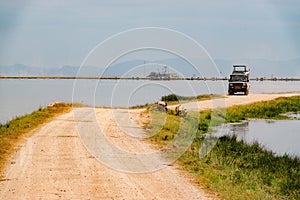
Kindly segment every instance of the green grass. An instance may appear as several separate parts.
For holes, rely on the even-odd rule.
[[[274,100],[268,101],[264,101],[256,103],[254,103],[250,105],[240,105],[231,107],[227,109],[226,118],[226,122],[240,122],[240,121],[252,118],[278,119],[287,119],[287,117],[285,116],[279,115],[281,114],[289,112],[296,112],[300,110],[300,98],[299,96],[296,96],[292,97],[287,97],[289,98],[284,97],[278,98]]]
[[[170,95],[163,96],[161,99],[162,101],[166,101],[169,105],[181,103],[195,101],[201,101],[213,99],[220,98],[225,98],[225,96],[224,95],[216,94],[206,94],[200,95],[193,97],[195,96],[182,96],[174,94],[170,94]]]
[[[210,153],[203,159],[199,159],[199,149],[203,142],[202,134],[210,132],[211,125],[218,125],[224,122],[237,122],[253,118],[282,119],[287,118],[279,114],[300,111],[300,96],[294,97],[280,98],[270,101],[259,102],[249,105],[241,105],[228,108],[225,117],[223,112],[213,111],[202,111],[199,115],[194,113],[192,116],[198,120],[198,126],[195,139],[187,151],[178,159],[178,163],[185,169],[192,173],[200,184],[213,192],[218,194],[221,199],[300,199],[300,162],[299,158],[292,158],[286,155],[282,156],[275,156],[272,152],[264,150],[257,144],[249,145],[241,141],[237,141],[235,137],[231,137],[225,136],[219,139]],[[179,116],[174,116],[171,112],[167,114],[158,113],[155,113],[156,120],[149,124],[147,128],[151,134],[157,133],[150,138],[151,142],[162,148],[172,142],[172,140],[177,134],[183,118]]]
[[[42,124],[47,122],[59,114],[70,111],[72,109],[72,105],[68,104],[60,103],[52,107],[40,108],[30,114],[24,115],[25,116],[16,117],[12,120],[7,123],[0,126],[0,174],[2,173],[8,158],[13,152],[16,145],[19,140],[25,136],[29,135],[33,130],[37,128]]]
[[[274,154],[261,148],[258,144],[248,145],[241,141],[237,141],[235,137],[222,136],[207,157],[199,160],[198,150],[204,139],[197,138],[194,142],[190,150],[183,154],[179,161],[183,168],[194,174],[199,181],[206,187],[211,190],[218,192],[223,199],[300,199],[300,194],[299,190],[300,184],[300,162],[299,158],[291,158],[287,156],[274,156]]]

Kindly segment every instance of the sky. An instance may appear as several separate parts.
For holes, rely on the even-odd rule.
[[[281,1],[277,0],[254,0],[250,1],[238,0],[212,0],[208,1],[196,0],[181,1],[177,0],[97,0],[84,1],[74,0],[67,0],[63,1],[57,0],[48,1],[34,0],[14,0],[8,1],[0,0],[0,65],[24,64],[32,66],[55,67],[66,65],[79,66],[93,48],[110,37],[124,31],[145,27],[158,27],[177,31],[193,39],[202,46],[213,59],[229,59],[233,60],[242,59],[288,60],[300,57],[300,1],[296,0]]]

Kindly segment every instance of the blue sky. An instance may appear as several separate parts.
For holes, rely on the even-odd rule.
[[[214,1],[189,0],[185,1],[171,0],[133,0],[87,1],[72,0],[61,1],[57,0],[49,1],[25,0],[0,1],[0,65],[7,65],[19,63],[34,66],[42,66],[46,67],[68,65],[80,65],[90,50],[110,36],[129,29],[144,27],[159,27],[173,29],[181,32],[191,37],[206,48],[207,52],[214,58],[231,59],[252,59],[261,58],[271,60],[286,60],[300,57],[300,1],[294,0],[281,1],[277,0],[269,1],[258,0],[246,1],[240,0]]]

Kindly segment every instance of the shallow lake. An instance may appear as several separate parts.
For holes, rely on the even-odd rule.
[[[231,124],[226,124],[221,128],[217,129],[214,135],[218,136],[229,135],[236,135],[238,140],[242,140],[249,144],[257,142],[264,148],[273,152],[277,155],[284,155],[285,153],[291,156],[296,156],[300,157],[300,120],[276,120],[272,121],[268,120],[251,120],[243,123]]]
[[[191,96],[202,94],[222,94],[227,93],[227,81],[161,81],[139,80],[63,80],[36,79],[38,80],[19,79],[15,80],[3,79],[0,82],[0,97],[1,101],[0,108],[0,123],[4,123],[16,116],[32,112],[40,107],[44,107],[53,101],[74,102],[79,102],[90,105],[95,106],[127,107],[156,102],[161,96],[173,93],[180,95]],[[295,92],[300,91],[300,81],[291,82],[279,81],[275,82],[265,81],[252,81],[251,84],[250,92],[257,93]]]

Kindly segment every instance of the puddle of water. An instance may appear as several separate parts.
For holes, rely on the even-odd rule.
[[[217,128],[215,133],[213,135],[220,137],[224,135],[236,135],[238,140],[242,140],[249,144],[251,144],[257,141],[262,147],[273,152],[277,155],[282,155],[287,154],[291,156],[295,156],[300,157],[300,120],[278,120],[274,121],[262,120],[251,120],[246,122],[237,124],[226,124],[221,128]]]

